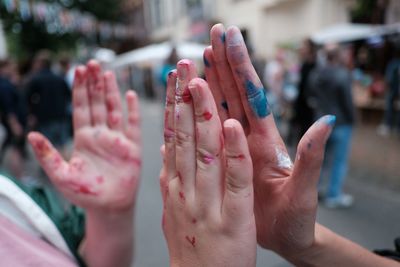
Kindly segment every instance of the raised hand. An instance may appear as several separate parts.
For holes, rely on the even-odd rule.
[[[36,132],[30,133],[28,138],[34,150],[36,157],[56,188],[63,193],[68,200],[90,212],[103,211],[126,211],[132,209],[134,202],[139,180],[141,167],[141,147],[139,122],[139,114],[137,96],[133,91],[129,91],[126,95],[128,111],[128,119],[124,121],[122,106],[119,90],[113,73],[109,72],[102,73],[99,64],[91,60],[87,65],[78,67],[76,71],[73,93],[73,105],[74,147],[71,160],[67,163],[44,136]]]
[[[253,209],[252,165],[243,129],[236,120],[226,120],[222,129],[216,106],[208,86],[204,80],[197,78],[193,63],[184,59],[178,63],[177,70],[170,73],[168,78],[164,136],[165,144],[162,149],[164,162],[160,177],[160,184],[164,202],[163,229],[168,245],[171,266],[255,266],[256,244],[256,233]]]
[[[294,164],[290,160],[284,143],[278,131],[269,107],[263,86],[252,65],[242,36],[238,27],[232,27],[225,31],[223,25],[219,24],[213,27],[211,31],[211,38],[212,46],[206,49],[204,55],[206,77],[218,107],[218,112],[222,121],[228,118],[235,118],[241,122],[247,135],[247,139],[253,163],[255,202],[255,212],[257,228],[257,240],[262,247],[271,249],[288,258],[293,257],[313,245],[315,238],[315,221],[317,205],[317,185],[321,166],[323,159],[325,143],[330,133],[335,120],[334,116],[326,116],[322,118],[311,127],[299,143]]]

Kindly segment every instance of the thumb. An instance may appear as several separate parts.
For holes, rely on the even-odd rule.
[[[317,187],[325,152],[325,146],[335,123],[337,117],[330,115],[326,115],[313,124],[304,135],[300,141],[297,150],[296,160],[295,160],[291,183],[296,195],[301,194],[304,196],[308,196],[312,193],[316,198],[317,194]]]
[[[32,132],[28,134],[28,140],[32,147],[34,151],[36,158],[39,162],[41,166],[49,177],[53,183],[57,183],[58,181],[63,180],[63,177],[68,167],[68,163],[64,161],[60,154],[52,145],[48,140],[48,139],[41,134],[37,132]]]

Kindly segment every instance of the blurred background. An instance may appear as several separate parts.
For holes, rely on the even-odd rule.
[[[337,125],[328,147],[320,184],[320,205],[318,220],[332,229],[370,249],[379,248],[392,248],[394,238],[400,235],[400,61],[400,1],[394,0],[127,0],[42,0],[0,0],[0,116],[1,171],[10,174],[29,186],[50,187],[48,179],[35,160],[25,139],[27,131],[38,130],[47,135],[67,158],[70,153],[72,145],[71,111],[71,92],[75,67],[91,58],[99,60],[105,68],[116,72],[122,93],[131,88],[137,91],[141,99],[143,140],[144,144],[144,169],[138,203],[136,231],[136,266],[165,266],[168,261],[167,251],[160,227],[162,206],[158,185],[158,172],[161,167],[159,148],[162,143],[162,123],[166,75],[182,57],[195,60],[200,76],[203,76],[203,50],[209,43],[209,29],[216,23],[238,26],[242,32],[255,68],[264,86],[279,129],[288,146],[290,154],[294,155],[297,142],[306,129],[322,114],[329,112],[337,115]],[[258,266],[290,266],[283,259],[261,249],[258,254]]]

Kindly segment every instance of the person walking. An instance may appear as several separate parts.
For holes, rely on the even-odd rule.
[[[336,116],[336,123],[331,135],[328,141],[326,151],[326,156],[322,173],[329,174],[329,180],[327,190],[324,199],[324,203],[328,208],[350,207],[353,202],[353,196],[343,193],[342,188],[347,174],[349,153],[350,154],[352,131],[355,119],[353,99],[352,100],[351,76],[350,72],[341,64],[339,47],[333,44],[326,47],[326,65],[317,67],[311,74],[310,81],[310,97],[314,115],[318,118],[324,115],[331,114]],[[312,139],[308,145],[312,147]],[[322,180],[319,184],[322,185]]]

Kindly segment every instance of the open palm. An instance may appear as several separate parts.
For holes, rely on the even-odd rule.
[[[29,134],[29,140],[41,165],[44,169],[57,189],[63,193],[68,200],[85,209],[119,210],[130,209],[134,202],[139,180],[141,165],[141,152],[138,103],[136,94],[130,90],[126,95],[128,111],[128,118],[125,123],[122,108],[121,99],[114,75],[110,72],[102,73],[99,64],[92,60],[86,67],[79,67],[76,71],[73,93],[74,148],[70,162],[64,161],[59,153],[42,134],[34,132]]]

